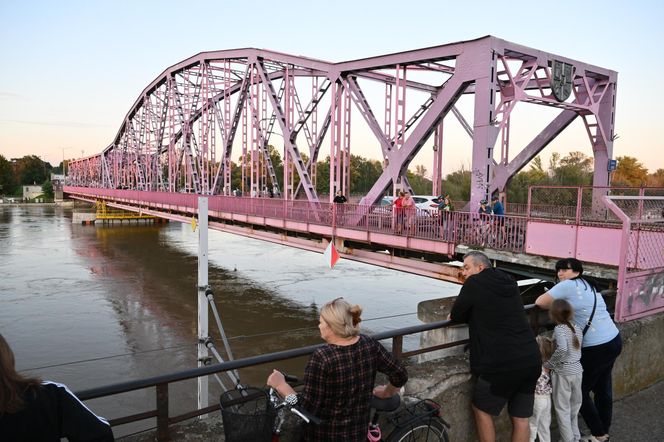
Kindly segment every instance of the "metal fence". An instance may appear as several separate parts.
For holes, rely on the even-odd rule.
[[[236,360],[149,378],[114,384],[76,392],[76,396],[82,400],[87,400],[112,396],[132,391],[154,388],[156,408],[139,413],[126,416],[121,416],[110,419],[110,425],[115,426],[156,418],[157,440],[162,441],[169,440],[170,426],[183,421],[219,410],[219,403],[200,409],[193,410],[177,416],[169,416],[169,386],[174,383],[203,376],[207,376],[243,368],[310,355],[323,344],[321,344]],[[377,340],[392,339],[392,353],[400,359],[466,344],[467,339],[435,345],[410,351],[403,351],[403,337],[409,335],[425,332],[450,326],[450,321],[444,320],[425,324],[386,331],[372,335]],[[536,332],[540,329],[539,311],[534,304],[524,305],[524,310],[528,316],[531,327]]]
[[[664,188],[604,187],[578,186],[531,186],[529,190],[527,207],[525,209],[525,215],[542,221],[561,222],[570,224],[607,226],[612,225],[616,227],[622,222],[602,201],[602,196],[664,196]],[[516,204],[508,204],[510,213],[523,213],[524,206]]]
[[[396,209],[388,205],[374,205],[340,204],[269,198],[247,198],[228,196],[209,196],[208,206],[212,216],[233,216],[240,215],[250,217],[271,218],[307,224],[329,226],[333,229],[346,229],[405,236],[425,240],[443,241],[451,243],[513,251],[524,251],[526,235],[526,216],[506,215],[502,217],[457,211],[453,212],[417,209]],[[137,206],[137,211],[141,208],[177,212],[186,216],[194,216],[197,212],[199,195],[173,193],[87,188],[70,188],[71,193],[78,193],[93,198],[108,198],[114,202]]]
[[[616,304],[616,319],[620,321],[630,320],[664,311],[664,196],[656,195],[660,191],[651,191],[649,196],[643,192],[638,196],[620,195],[605,197],[607,207],[622,221],[622,241],[619,245],[621,261],[619,266],[618,289],[618,298]]]

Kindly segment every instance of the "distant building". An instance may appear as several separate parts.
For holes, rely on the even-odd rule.
[[[51,182],[53,187],[54,199],[57,202],[63,201],[64,196],[63,191],[64,180],[65,176],[62,174],[51,174]]]
[[[22,186],[23,190],[23,199],[33,199],[38,196],[43,194],[42,187],[41,185],[24,185]]]

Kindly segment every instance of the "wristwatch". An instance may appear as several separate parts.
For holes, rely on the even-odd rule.
[[[293,406],[297,404],[298,400],[298,398],[296,394],[294,393],[290,393],[292,394],[288,394],[285,398],[285,401],[288,405]]]

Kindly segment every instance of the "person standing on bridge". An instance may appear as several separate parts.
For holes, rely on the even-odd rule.
[[[404,226],[404,220],[403,203],[405,195],[404,191],[400,191],[397,197],[392,204],[394,208],[395,216],[395,234],[401,234]]]
[[[493,416],[498,416],[506,404],[512,423],[512,442],[526,442],[529,438],[529,419],[533,413],[535,387],[541,372],[541,359],[535,336],[529,325],[524,312],[523,304],[516,281],[505,273],[492,267],[487,255],[477,251],[472,251],[465,255],[463,263],[463,275],[466,279],[448,317],[455,323],[468,323],[470,338],[470,369],[476,381],[472,398],[472,406],[480,442],[495,442],[495,428]]]
[[[580,413],[596,441],[605,441],[609,439],[609,431],[612,419],[613,398],[612,393],[612,370],[615,362],[622,350],[622,340],[618,329],[609,314],[604,300],[592,282],[583,277],[583,267],[581,262],[574,258],[565,258],[558,261],[555,266],[558,283],[536,299],[536,305],[546,310],[550,309],[555,299],[564,299],[570,303],[575,312],[574,322],[582,331],[583,336],[581,354],[581,363],[583,370],[581,390],[582,402]],[[589,397],[592,391],[594,398]]]
[[[339,191],[337,191],[335,196],[333,200],[334,203],[338,204],[342,204],[347,202],[347,199],[342,193],[340,189]]]
[[[4,338],[0,333],[0,439],[4,441],[48,441],[59,440],[63,437],[73,441],[107,442],[114,440],[111,427],[106,420],[97,416],[91,411],[63,384],[23,376],[15,370],[14,354]]]
[[[406,227],[408,234],[413,234],[415,230],[416,212],[416,207],[415,202],[410,192],[406,191],[403,198],[402,203],[402,208],[404,215]]]

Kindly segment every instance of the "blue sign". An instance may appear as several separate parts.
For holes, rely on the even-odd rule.
[[[612,171],[616,170],[617,166],[617,160],[614,160],[612,159],[608,161],[608,171]]]

